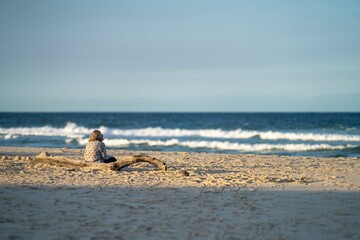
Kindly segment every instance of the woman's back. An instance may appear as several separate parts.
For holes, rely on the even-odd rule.
[[[107,159],[105,147],[105,145],[103,142],[97,141],[90,141],[92,142],[88,142],[85,149],[84,156],[85,160],[90,161],[99,162],[103,162],[103,159]]]

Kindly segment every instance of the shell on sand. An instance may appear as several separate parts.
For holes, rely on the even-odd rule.
[[[1,160],[8,160],[9,159],[8,156],[2,156]]]
[[[44,151],[40,153],[37,157],[50,157],[51,156],[48,152]]]
[[[179,170],[178,173],[178,175],[183,176],[189,176],[190,175],[189,172],[188,172],[185,170]]]
[[[14,160],[21,160],[21,157],[20,156],[16,156],[15,155]]]

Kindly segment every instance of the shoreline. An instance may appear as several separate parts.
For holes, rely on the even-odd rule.
[[[45,150],[53,156],[62,156],[77,159],[81,159],[83,149],[12,147],[0,147],[0,237],[4,239],[62,239],[66,238],[95,239],[113,238],[118,239],[290,239],[358,239],[360,235],[360,178],[360,158],[297,157],[266,155],[136,151],[118,150],[108,150],[108,154],[118,158],[141,153],[166,161],[169,171],[161,171],[148,164],[140,163],[129,167],[119,172],[103,170],[83,169],[38,165],[33,168],[28,168],[29,160],[26,156],[34,157]],[[191,174],[187,177],[173,174],[178,170],[186,170]],[[20,160],[15,160],[15,156],[20,156]]]
[[[145,154],[160,159],[166,163],[170,171],[167,172],[158,171],[146,163],[140,163],[129,167],[119,172],[113,172],[109,174],[115,178],[117,186],[127,186],[127,182],[123,180],[136,176],[140,177],[137,182],[140,187],[148,177],[158,178],[157,186],[202,187],[241,187],[246,186],[250,187],[291,190],[297,189],[310,190],[319,189],[323,190],[360,191],[360,179],[357,175],[360,171],[360,158],[336,157],[309,157],[245,154],[206,153],[188,152],[170,152],[115,150],[108,150],[108,154],[114,156],[118,159],[125,156],[141,154]],[[26,165],[30,160],[26,160],[26,157],[33,158],[46,150],[50,155],[83,160],[83,149],[53,148],[13,147],[0,147],[0,159],[6,155],[9,160],[0,160],[5,164],[13,161],[22,165],[24,173],[29,173],[29,184],[32,178],[36,176],[41,180],[42,174],[63,174],[64,178],[48,182],[52,184],[70,184],[75,186],[78,182],[70,181],[65,173],[69,170],[64,168],[38,166],[39,171],[26,169]],[[83,180],[80,186],[86,184],[95,185],[98,183],[93,179],[88,179],[86,175],[90,170],[83,168]],[[185,170],[191,173],[189,177],[178,178],[171,171]],[[16,175],[9,173],[9,177],[14,177],[11,182],[15,184],[21,184],[16,179]],[[0,184],[5,183],[2,175]],[[14,160],[17,155],[22,160]]]

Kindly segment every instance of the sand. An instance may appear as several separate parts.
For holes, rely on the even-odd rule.
[[[230,154],[218,154],[175,152],[165,152],[109,150],[108,153],[120,159],[124,155],[146,154],[162,160],[167,164],[169,171],[161,171],[148,164],[142,163],[133,165],[119,172],[86,168],[71,168],[43,165],[29,166],[30,160],[44,150],[52,155],[80,159],[84,150],[77,149],[52,149],[17,147],[0,147],[0,239],[7,239],[360,239],[360,158],[324,158]],[[186,177],[178,174],[179,170],[187,170],[190,175]]]

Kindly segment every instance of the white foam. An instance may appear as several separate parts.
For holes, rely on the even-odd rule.
[[[347,148],[356,147],[352,145],[339,145],[335,146],[327,144],[247,144],[226,142],[216,141],[187,141],[185,142],[180,142],[179,145],[191,148],[205,148],[223,150],[232,150],[248,152],[256,152],[276,150],[293,151],[305,151],[326,150],[339,150]]]
[[[171,138],[188,137],[195,137],[221,139],[247,139],[255,137],[258,137],[264,140],[278,140],[282,139],[287,140],[310,141],[322,141],[326,142],[335,141],[356,142],[360,141],[360,135],[338,134],[324,134],[306,133],[284,132],[262,131],[249,131],[240,129],[232,130],[210,129],[198,129],[194,130],[188,129],[166,129],[159,127],[153,127],[137,129],[113,129],[102,126],[98,128],[105,136],[115,137],[117,136],[124,137],[167,137]],[[79,126],[74,123],[68,122],[64,128],[57,128],[49,126],[24,128],[0,128],[0,134],[12,136],[16,135],[21,136],[64,136],[70,138],[75,138],[87,136],[91,133],[93,129]]]
[[[267,131],[269,132],[264,132],[260,133],[260,138],[266,140],[277,140],[281,139],[290,140],[313,141],[360,141],[360,136],[356,135],[352,135],[332,134],[324,134],[302,133],[287,133],[277,132]]]
[[[360,141],[360,135],[332,134],[325,134],[303,133],[290,133],[284,132],[262,131],[250,131],[239,129],[234,130],[208,129],[193,130],[183,129],[165,129],[158,127],[156,128],[147,128],[139,129],[123,130],[117,129],[111,130],[109,129],[108,133],[115,136],[124,136],[131,137],[129,136],[140,137],[196,137],[211,138],[234,139],[247,139],[259,136],[258,137],[264,140],[278,140],[282,139],[287,140],[312,141]]]
[[[250,144],[236,143],[225,141],[179,141],[178,139],[162,140],[148,140],[150,139],[131,140],[122,138],[120,139],[105,139],[104,142],[107,146],[116,147],[125,147],[131,145],[137,145],[160,146],[179,146],[191,148],[201,148],[223,150],[230,150],[246,152],[255,152],[270,151],[279,150],[292,152],[303,151],[330,150],[340,150],[350,148],[354,148],[358,146],[354,145],[340,145],[318,144]],[[88,139],[77,139],[79,144],[86,145]]]
[[[137,129],[123,130],[117,129],[109,131],[110,134],[115,135],[127,136],[146,137],[187,137],[194,136],[212,138],[234,138],[243,139],[250,138],[255,136],[259,133],[255,131],[244,131],[240,129],[230,131],[226,131],[219,129],[201,129],[197,130],[179,129],[165,129],[158,127],[154,128],[150,127],[150,128]]]
[[[152,146],[169,146],[178,145],[180,144],[179,140],[175,139],[165,140],[166,141],[158,140],[152,140],[140,139],[136,140],[120,139],[107,139],[104,141],[107,145],[117,147],[121,146],[136,145],[140,145],[142,144]],[[82,141],[81,141],[82,143],[84,142]]]
[[[28,128],[24,127],[16,128],[0,128],[0,134],[4,134],[7,136],[13,135],[30,136],[63,136],[71,138],[83,137],[84,135],[88,135],[92,130],[84,127],[80,127],[78,126],[74,123],[68,122],[64,128],[55,128],[50,126],[36,127],[32,127]]]
[[[5,139],[16,139],[18,136],[17,135],[7,134],[2,137]]]

